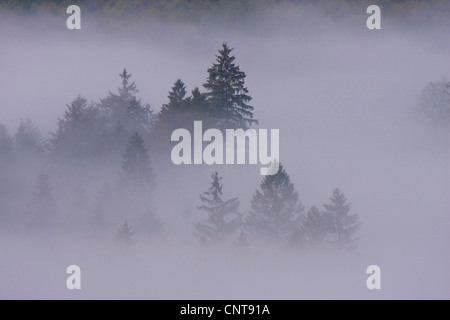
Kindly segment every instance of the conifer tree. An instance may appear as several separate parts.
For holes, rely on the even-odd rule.
[[[203,125],[207,128],[211,127],[212,115],[211,109],[207,99],[207,95],[205,93],[201,93],[198,87],[191,91],[190,106],[189,110],[193,115],[191,120],[200,120],[204,122]]]
[[[122,86],[118,89],[120,97],[121,97],[126,100],[134,99],[133,98],[134,96],[138,91],[134,80],[130,85],[129,80],[132,75],[128,73],[126,69],[125,68],[121,74],[119,74],[119,75],[122,80]]]
[[[142,138],[139,133],[135,132],[129,140],[125,154],[123,155],[123,159],[121,167],[122,171],[120,175],[120,181],[125,186],[134,190],[137,189],[141,189],[152,186],[154,178],[153,175],[150,160],[150,156]]]
[[[330,229],[332,236],[332,241],[338,249],[348,250],[352,250],[356,248],[358,238],[356,234],[359,229],[361,224],[359,220],[359,216],[356,214],[350,214],[351,204],[340,190],[337,188],[333,190],[333,194],[330,198],[330,204],[324,204],[325,211],[324,212],[325,216],[330,222]]]
[[[254,108],[248,104],[252,98],[248,95],[249,91],[245,85],[245,79],[246,75],[234,61],[235,57],[231,54],[232,50],[225,42],[219,51],[219,55],[216,55],[216,61],[211,68],[208,69],[208,77],[204,86],[207,91],[206,95],[211,109],[212,115],[216,121],[216,126],[221,129],[234,128],[241,128],[246,129],[254,123],[257,124],[257,120],[253,119],[253,112]]]
[[[157,116],[156,120],[161,127],[161,125],[166,126],[169,132],[181,126],[183,121],[183,117],[186,110],[189,102],[189,98],[186,98],[186,88],[184,83],[181,79],[177,79],[168,95],[169,101],[167,104],[164,104]]]
[[[322,245],[330,231],[330,219],[325,213],[320,211],[316,206],[312,206],[306,214],[302,224],[304,235],[308,244],[312,246],[318,246]]]
[[[291,236],[299,222],[300,216],[303,210],[298,194],[295,190],[294,185],[290,180],[289,176],[286,172],[280,163],[278,172],[273,175],[266,175],[260,185],[260,190],[256,190],[251,202],[251,210],[246,223],[248,228],[255,237],[268,241],[279,243],[287,242]]]
[[[88,106],[87,100],[79,95],[67,107],[62,118],[58,118],[57,128],[56,132],[50,133],[51,136],[48,142],[48,146],[52,154],[56,156],[63,156],[67,158],[78,158],[90,155],[95,155],[98,149],[98,137],[99,135],[97,123],[97,112],[92,106]]]
[[[42,152],[42,144],[41,135],[39,131],[33,121],[28,118],[25,120],[21,119],[20,123],[14,136],[14,140],[15,144],[21,152],[26,152],[31,153]]]
[[[136,85],[134,81],[130,83],[131,73],[130,75],[125,68],[122,73],[119,75],[121,79],[121,87],[118,88],[118,94],[114,94],[110,92],[108,96],[100,101],[97,105],[97,107],[106,127],[104,129],[108,133],[112,132],[118,125],[122,126],[124,130],[124,135],[129,136],[133,133],[136,132],[144,136],[148,134],[153,120],[153,114],[149,104],[144,104],[135,96],[138,92]]]
[[[186,86],[182,80],[177,79],[168,95],[169,102],[163,106],[157,116],[151,129],[150,140],[151,151],[158,157],[157,161],[161,162],[170,158],[171,142],[171,135],[174,130],[180,128],[184,128],[192,132],[193,128],[193,122],[196,120],[204,121],[204,129],[210,124],[210,121],[206,121],[208,116],[208,104],[206,100],[206,96],[200,92],[196,87],[192,92],[192,96],[187,96]]]
[[[196,235],[200,240],[201,243],[208,245],[220,244],[224,242],[239,228],[241,220],[241,216],[238,212],[239,202],[238,198],[234,198],[224,201],[222,198],[223,195],[222,190],[221,178],[216,171],[211,175],[212,181],[210,188],[200,196],[202,204],[198,208],[206,213],[207,217],[204,221],[195,223]]]

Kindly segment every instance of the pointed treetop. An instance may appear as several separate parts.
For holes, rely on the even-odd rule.
[[[234,61],[235,59],[235,57],[234,56],[230,56],[230,53],[235,49],[229,47],[225,41],[222,45],[222,49],[219,49],[219,51],[220,55],[216,55],[216,57],[219,59],[216,61],[227,60]]]
[[[234,63],[235,57],[231,55],[232,49],[225,43],[223,43],[218,55],[216,55],[216,62],[207,70],[208,74],[207,80],[203,85],[207,91],[206,95],[211,108],[212,115],[216,120],[216,124],[220,129],[235,128],[241,128],[246,129],[254,123],[257,124],[257,120],[253,118],[253,106],[248,104],[252,99],[245,84],[245,80],[246,74],[240,70],[240,67]]]
[[[125,98],[130,98],[132,94],[133,93],[137,93],[138,91],[136,87],[136,85],[134,81],[130,84],[129,83],[129,78],[133,75],[129,73],[128,73],[126,69],[124,68],[123,72],[118,75],[121,77],[122,81],[122,86],[123,87],[119,88],[119,95]]]
[[[177,79],[174,84],[172,88],[172,91],[169,92],[169,103],[181,103],[185,97],[186,93],[186,88],[184,83],[181,79]]]
[[[203,196],[200,196],[203,202],[209,202],[215,205],[221,204],[223,201],[221,197],[223,194],[222,190],[223,186],[221,183],[222,177],[221,178],[216,170],[211,176],[212,180],[211,187],[205,192],[203,193],[207,196],[210,196],[211,198],[210,200]]]

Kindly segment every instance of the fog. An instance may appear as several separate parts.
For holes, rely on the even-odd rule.
[[[100,165],[74,159],[64,163],[44,159],[20,159],[18,168],[1,163],[2,193],[0,211],[0,298],[65,299],[318,299],[450,299],[450,250],[450,207],[449,132],[417,119],[411,112],[423,87],[450,74],[449,24],[430,27],[420,24],[404,27],[387,22],[380,30],[367,30],[365,10],[361,11],[361,21],[342,23],[313,11],[294,13],[280,7],[275,16],[259,15],[249,19],[243,28],[155,20],[117,25],[94,15],[83,16],[82,30],[67,30],[64,16],[56,18],[42,14],[29,17],[3,12],[0,24],[0,54],[2,67],[0,121],[13,135],[21,119],[32,118],[45,140],[57,129],[57,119],[78,94],[95,103],[120,87],[119,73],[125,68],[131,73],[139,91],[136,95],[156,113],[168,102],[167,95],[176,79],[182,79],[189,94],[196,86],[203,92],[207,73],[224,41],[234,49],[235,61],[247,75],[245,81],[260,129],[280,129],[280,159],[306,209],[328,203],[334,188],[339,187],[352,204],[351,212],[358,214],[361,221],[358,248],[351,252],[319,252],[297,248],[282,249],[257,242],[249,254],[230,248],[203,248],[194,234],[194,223],[205,218],[199,195],[210,187],[212,172],[217,170],[222,177],[224,199],[239,197],[239,212],[246,216],[250,210],[252,196],[264,177],[259,174],[259,165],[173,165],[168,157],[161,166],[150,152],[156,183],[151,195],[136,205],[136,214],[124,203],[127,212],[117,217],[105,215],[109,223],[103,237],[92,236],[89,214],[78,224],[69,219],[76,189],[81,187],[88,200],[89,213],[104,183],[114,186],[121,163]],[[49,176],[59,213],[59,223],[65,227],[35,232],[25,225],[26,208],[32,198],[37,176],[42,173]],[[163,235],[149,240],[139,228],[138,216],[150,208],[164,224]],[[134,244],[125,251],[117,247],[113,238],[126,217],[136,231]],[[81,266],[82,290],[67,290],[66,267],[73,264]],[[366,268],[374,264],[381,267],[381,290],[368,290]]]

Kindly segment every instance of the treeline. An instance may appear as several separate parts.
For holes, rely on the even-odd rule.
[[[217,24],[230,26],[236,23],[244,26],[246,19],[254,15],[278,17],[280,8],[286,8],[291,14],[300,13],[311,9],[330,18],[350,22],[364,18],[365,10],[369,5],[376,4],[384,11],[389,13],[384,16],[385,21],[389,21],[399,24],[412,26],[417,23],[438,24],[448,23],[450,15],[450,4],[445,0],[420,1],[410,0],[382,0],[375,3],[369,0],[365,1],[342,0],[338,1],[318,0],[320,1],[306,0],[301,1],[293,0],[195,0],[190,1],[184,0],[82,0],[75,1],[61,0],[39,1],[25,0],[5,0],[0,5],[0,9],[26,14],[43,13],[50,13],[59,16],[69,5],[74,4],[81,6],[87,13],[113,19],[117,22],[136,21],[143,21],[150,18],[159,18],[171,21],[200,23],[205,22],[213,22]]]

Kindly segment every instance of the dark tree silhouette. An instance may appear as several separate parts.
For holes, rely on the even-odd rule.
[[[170,158],[170,151],[172,146],[170,141],[172,132],[176,129],[183,128],[193,131],[193,122],[197,120],[203,121],[203,127],[206,128],[211,125],[212,121],[209,117],[209,106],[206,100],[206,96],[200,92],[196,87],[192,92],[192,96],[186,97],[187,92],[184,82],[178,79],[174,84],[168,96],[169,102],[163,106],[157,116],[151,129],[150,138],[150,146],[153,154],[157,155],[157,162],[163,162]]]
[[[254,108],[247,103],[252,99],[248,94],[248,90],[245,86],[245,80],[246,74],[240,70],[239,66],[234,63],[235,57],[231,54],[232,50],[225,42],[219,51],[219,55],[216,55],[216,61],[211,68],[208,69],[208,77],[204,86],[207,91],[206,96],[211,109],[212,115],[216,120],[216,126],[221,129],[234,128],[241,128],[246,129],[254,123],[257,124],[257,120],[253,119],[253,112]]]

